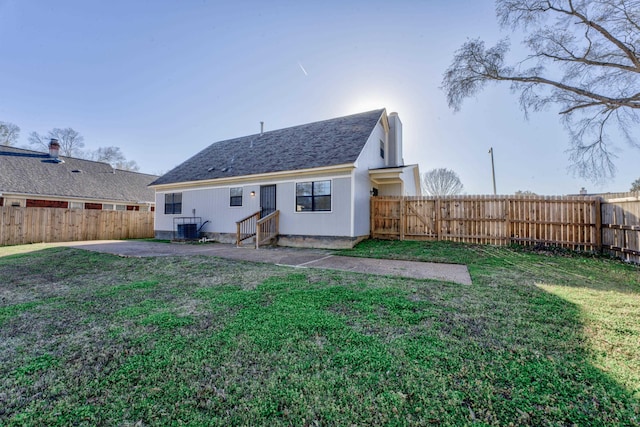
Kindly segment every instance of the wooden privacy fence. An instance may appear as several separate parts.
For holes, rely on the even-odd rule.
[[[630,261],[640,262],[639,231],[640,199],[631,197],[609,200],[599,197],[575,196],[550,197],[484,196],[420,197],[391,197],[381,196],[371,198],[371,234],[373,238],[412,240],[441,240],[500,245],[515,243],[530,245],[553,245],[589,251],[607,250]]]
[[[75,209],[47,208],[28,208],[5,206],[0,208],[0,246],[44,242],[50,242],[139,238],[150,238],[154,236],[154,212],[134,211],[89,210]]]
[[[602,208],[602,248],[613,255],[635,263],[640,264],[640,192],[612,196],[610,195],[603,197]]]

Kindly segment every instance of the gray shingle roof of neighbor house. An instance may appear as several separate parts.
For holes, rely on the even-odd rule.
[[[354,163],[357,159],[368,139],[385,110],[380,109],[372,111],[271,131],[214,143],[154,181],[151,185],[156,185],[196,181],[315,168]]]
[[[130,202],[155,202],[155,192],[147,186],[158,176],[115,169],[106,163],[61,156],[63,162],[57,163],[46,153],[6,146],[0,146],[0,193],[16,193],[40,196],[50,196]]]

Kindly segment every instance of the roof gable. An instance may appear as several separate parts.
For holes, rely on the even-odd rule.
[[[216,179],[315,168],[354,163],[357,159],[385,110],[381,109],[363,113],[316,122],[213,143],[209,146],[156,180],[150,185],[156,185]]]
[[[46,153],[6,146],[0,146],[0,192],[47,196],[78,198],[130,202],[154,202],[155,198],[154,193],[148,186],[157,176],[115,169],[106,163],[60,156],[61,162],[56,162]]]

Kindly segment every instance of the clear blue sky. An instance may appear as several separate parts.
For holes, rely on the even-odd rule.
[[[494,146],[498,192],[505,194],[525,189],[541,194],[576,194],[583,185],[590,191],[627,191],[632,181],[640,176],[640,151],[620,143],[617,178],[601,186],[573,177],[568,171],[567,137],[554,111],[532,115],[528,122],[507,87],[493,86],[466,103],[458,114],[448,109],[443,91],[439,89],[442,75],[457,48],[468,38],[481,37],[491,44],[508,34],[500,32],[494,16],[493,0],[338,1],[302,1],[120,0],[99,1],[0,0],[0,120],[14,123],[22,128],[19,145],[26,145],[29,132],[45,133],[55,127],[72,127],[85,137],[86,149],[118,145],[129,160],[136,160],[144,173],[164,173],[213,142],[259,132],[259,122],[264,120],[266,131],[384,107],[399,114],[404,126],[404,162],[419,163],[422,172],[442,166],[457,171],[468,194],[492,193],[489,147]]]

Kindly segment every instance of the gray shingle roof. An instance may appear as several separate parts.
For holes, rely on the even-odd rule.
[[[12,147],[0,146],[0,193],[7,192],[48,196],[68,197],[129,202],[155,202],[154,190],[147,187],[157,176],[115,169],[105,163],[60,156],[64,162],[56,163],[45,153]]]
[[[156,180],[152,185],[186,182],[295,170],[314,168],[353,163],[355,162],[385,109],[383,109],[271,131],[214,143]]]

